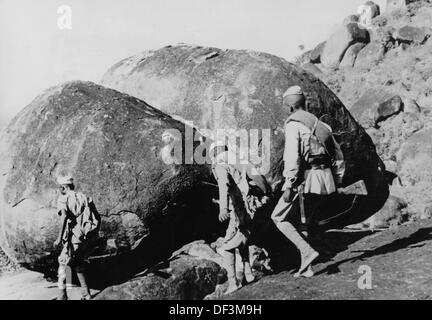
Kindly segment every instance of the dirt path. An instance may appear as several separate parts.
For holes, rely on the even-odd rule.
[[[432,224],[430,220],[401,226],[394,230],[388,230],[367,235],[360,240],[349,245],[347,249],[339,253],[329,261],[315,265],[316,276],[309,279],[294,279],[291,272],[285,272],[265,277],[257,282],[245,287],[226,298],[229,299],[392,299],[432,299]],[[358,285],[359,279],[366,274],[364,270],[371,270],[372,289],[360,289]],[[332,243],[349,235],[343,235],[339,234],[333,234]],[[359,283],[368,285],[364,276]]]

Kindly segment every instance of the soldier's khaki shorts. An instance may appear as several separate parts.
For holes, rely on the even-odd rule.
[[[94,241],[90,240],[84,242],[76,243],[64,243],[62,250],[58,258],[59,264],[63,266],[78,266],[84,264],[93,252],[95,248]]]

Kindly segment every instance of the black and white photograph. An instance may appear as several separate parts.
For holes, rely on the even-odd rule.
[[[0,300],[111,300],[164,301],[155,312],[160,316],[193,319],[209,316],[254,317],[267,315],[271,308],[266,302],[326,300],[432,300],[432,0],[123,0],[0,0]]]

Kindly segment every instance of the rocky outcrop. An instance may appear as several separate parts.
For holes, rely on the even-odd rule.
[[[367,30],[359,27],[358,23],[351,23],[349,24],[340,26],[338,30],[328,39],[322,53],[321,57],[321,61],[324,66],[328,68],[334,68],[338,67],[343,58],[346,51],[350,46],[356,43],[368,43],[370,40],[369,34]]]
[[[178,246],[198,238],[206,239],[212,232],[211,228],[220,225],[217,220],[217,208],[211,201],[215,193],[213,189],[202,184],[203,181],[213,181],[208,165],[166,163],[164,159],[166,145],[161,136],[167,130],[175,130],[179,144],[183,141],[186,129],[185,125],[138,99],[88,82],[71,82],[48,89],[17,115],[2,134],[0,148],[1,191],[0,206],[0,244],[7,254],[30,269],[45,271],[56,262],[56,253],[52,245],[60,229],[60,220],[56,212],[57,189],[56,178],[59,174],[69,173],[73,174],[79,190],[92,197],[102,218],[101,239],[95,254],[94,264],[117,257],[122,264],[122,268],[108,268],[107,274],[118,275],[124,271],[133,273],[142,266],[171,252]],[[186,156],[184,150],[180,160],[184,163]]]

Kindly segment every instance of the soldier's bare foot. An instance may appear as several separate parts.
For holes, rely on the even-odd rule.
[[[299,275],[300,274],[304,273],[314,260],[318,258],[319,254],[317,251],[314,250],[302,257],[302,263],[300,268],[298,271]]]
[[[255,281],[255,277],[253,273],[251,272],[245,272],[244,274],[246,282],[249,283],[253,282]]]
[[[303,273],[297,272],[298,273],[294,274],[294,278],[305,277],[305,278],[309,278],[314,276],[314,272],[312,268],[313,267],[309,265],[309,266]]]
[[[237,283],[233,283],[229,285],[225,293],[224,294],[226,295],[234,292],[238,290],[242,287],[242,285]]]

